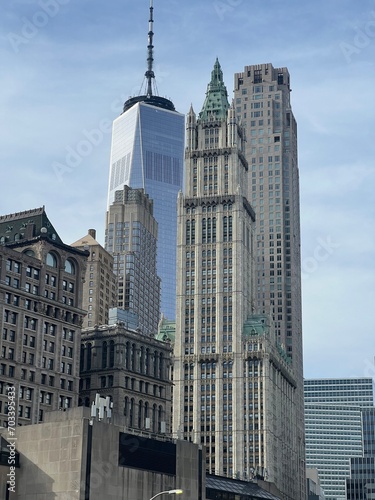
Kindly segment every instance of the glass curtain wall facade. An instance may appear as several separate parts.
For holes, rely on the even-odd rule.
[[[374,403],[373,382],[371,378],[354,378],[352,379],[319,379],[305,380],[304,386],[305,400],[306,454],[307,467],[318,469],[321,484],[327,500],[346,500],[345,487],[346,479],[350,473],[350,457],[361,457],[363,453],[361,414],[361,409],[373,407]]]
[[[375,499],[375,408],[362,410],[362,427],[363,453],[363,457],[354,457],[350,459],[350,479],[346,479],[346,500],[370,500]]]
[[[129,107],[125,102],[125,112],[114,121],[113,126],[108,195],[108,209],[115,200],[115,192],[122,189],[126,185],[132,188],[143,188],[145,192],[153,202],[154,210],[154,216],[158,224],[157,272],[161,280],[161,312],[167,317],[171,319],[175,318],[176,274],[177,200],[178,192],[183,188],[184,125],[184,115],[172,110],[158,107],[158,102],[154,105],[143,102],[137,102]],[[156,101],[163,101],[163,99],[151,98]]]
[[[362,411],[362,429],[363,439],[364,455],[375,456],[375,408],[370,409]]]
[[[148,335],[153,336],[157,330],[160,316],[160,279],[157,274],[156,263],[156,254],[158,227],[153,214],[153,203],[142,189],[133,189],[126,186],[122,189],[115,192],[115,201],[111,204],[107,213],[106,247],[113,256],[114,261],[113,270],[117,278],[117,307],[137,314],[139,330]]]

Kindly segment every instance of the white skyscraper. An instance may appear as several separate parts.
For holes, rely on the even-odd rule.
[[[187,117],[187,137],[185,181],[185,192],[178,199],[177,300],[177,313],[174,351],[175,361],[173,375],[173,428],[175,435],[202,444],[206,451],[206,470],[210,473],[243,479],[262,478],[275,484],[285,499],[301,500],[298,465],[301,461],[297,432],[296,405],[296,382],[290,359],[277,339],[273,322],[266,313],[256,314],[254,288],[255,253],[254,248],[255,213],[249,201],[249,166],[244,155],[244,133],[233,106],[229,104],[220,64],[216,60],[202,110],[197,117],[191,107]]]

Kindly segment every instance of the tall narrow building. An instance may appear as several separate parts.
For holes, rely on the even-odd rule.
[[[297,430],[300,461],[298,468],[301,492],[300,498],[304,498],[305,481],[303,477],[305,466],[303,379],[302,321],[301,298],[300,208],[299,199],[299,176],[297,150],[297,125],[292,111],[290,99],[290,76],[287,68],[275,68],[270,64],[245,66],[243,71],[234,75],[234,95],[236,112],[246,130],[246,147],[245,156],[249,166],[249,200],[255,211],[257,221],[255,229],[256,250],[255,299],[254,306],[259,313],[272,314],[276,329],[277,337],[291,359],[297,383]]]
[[[158,226],[153,214],[153,203],[142,189],[133,189],[125,187],[115,193],[115,201],[111,204],[107,213],[106,247],[114,259],[114,272],[117,277],[118,296],[116,306],[137,315],[139,328],[142,333],[153,336],[157,333],[160,311],[160,279],[157,274],[156,261],[156,253]]]
[[[81,249],[89,252],[88,264],[86,270],[85,280],[83,286],[83,309],[88,312],[83,321],[82,328],[92,327],[96,325],[108,325],[109,319],[109,309],[117,306],[117,284],[116,275],[114,272],[114,259],[96,240],[96,231],[93,229],[89,229],[88,234],[71,245],[72,247]]]
[[[171,101],[156,94],[153,66],[153,8],[151,0],[148,39],[148,68],[145,75],[146,81],[146,89],[144,95],[129,98],[124,105],[123,112],[113,123],[107,210],[115,200],[115,192],[122,189],[125,185],[135,188],[142,188],[154,203],[154,213],[159,229],[157,264],[157,272],[161,279],[161,312],[170,319],[175,319],[176,295],[176,280],[177,196],[183,185],[184,131],[184,115],[177,112]]]
[[[187,135],[185,183],[185,193],[178,199],[177,300],[177,313],[174,352],[173,391],[173,429],[176,436],[204,445],[206,453],[206,470],[210,473],[243,479],[263,478],[275,484],[285,499],[301,500],[296,482],[298,455],[295,408],[296,383],[288,355],[277,340],[273,323],[266,314],[255,314],[254,293],[254,236],[255,214],[248,198],[249,167],[244,155],[244,139],[243,130],[236,116],[234,105],[230,106],[220,64],[216,60],[202,110],[197,118],[191,107],[187,117]]]
[[[247,142],[245,155],[249,165],[249,176],[251,180],[249,187],[249,200],[254,208],[257,217],[256,232],[256,287],[255,308],[262,313],[273,312],[277,335],[289,355],[293,360],[293,366],[302,378],[301,275],[300,252],[300,228],[299,177],[297,153],[297,125],[291,108],[290,97],[290,76],[287,68],[275,68],[270,64],[246,66],[243,72],[235,74],[235,105],[237,114],[245,128]]]

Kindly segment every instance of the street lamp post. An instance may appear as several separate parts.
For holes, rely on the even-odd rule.
[[[179,489],[172,489],[174,490],[169,490],[160,492],[155,495],[154,496],[150,498],[150,500],[154,500],[155,498],[164,494],[174,494],[179,495],[183,493],[183,490]]]

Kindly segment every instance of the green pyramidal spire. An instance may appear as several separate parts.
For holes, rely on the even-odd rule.
[[[223,73],[218,59],[217,58],[211,76],[211,80],[207,88],[206,97],[201,111],[199,115],[199,119],[205,121],[209,121],[213,119],[220,120],[226,119],[227,113],[229,106],[227,89],[223,81]]]

